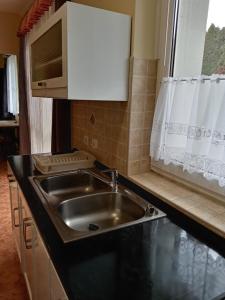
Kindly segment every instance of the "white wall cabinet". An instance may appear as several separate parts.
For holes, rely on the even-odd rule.
[[[32,94],[34,96],[60,98],[76,100],[105,100],[124,101],[128,100],[128,88],[131,34],[131,17],[127,15],[79,4],[71,2],[67,2],[57,11],[39,28],[33,32],[30,38]]]
[[[10,197],[12,217],[12,228],[18,253],[20,259],[22,271],[24,275],[30,300],[69,300],[66,294],[51,260],[31,213],[25,198],[16,181],[14,176],[11,171],[10,166],[8,169],[8,174],[10,190]]]

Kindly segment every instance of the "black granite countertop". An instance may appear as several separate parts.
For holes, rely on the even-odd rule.
[[[120,177],[121,182],[167,213],[167,217],[161,219],[143,223],[68,244],[63,244],[39,199],[29,182],[28,177],[36,174],[31,156],[14,156],[9,158],[10,165],[25,197],[56,269],[69,298],[76,300],[152,300],[196,300],[225,299],[225,275],[225,241],[211,232],[140,188]]]

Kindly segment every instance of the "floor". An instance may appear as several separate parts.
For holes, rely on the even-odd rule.
[[[25,282],[22,274],[20,269],[19,260],[16,251],[11,229],[11,217],[10,208],[9,193],[7,175],[7,168],[5,162],[0,162],[0,300],[29,300],[26,290]]]

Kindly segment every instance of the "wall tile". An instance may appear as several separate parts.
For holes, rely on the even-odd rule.
[[[156,77],[157,73],[157,69],[158,63],[157,65],[157,60],[149,60],[148,63],[148,76],[151,76]]]
[[[154,113],[155,112],[150,111],[146,111],[144,114],[144,118],[143,127],[145,129],[149,129],[150,131],[150,127],[151,129]]]
[[[142,145],[146,144],[149,145],[150,143],[150,132],[149,128],[145,129],[142,129],[141,132],[141,136],[142,134],[141,139],[141,143]]]
[[[148,157],[145,159],[140,160],[140,173],[144,173],[149,171],[150,169],[150,157]]]
[[[89,151],[95,155],[97,159],[101,161],[110,167],[117,167],[121,173],[127,173],[127,163],[128,141],[128,103],[91,101],[74,101],[72,104],[72,146]],[[91,144],[92,139],[97,139],[98,143],[98,147],[94,149]],[[84,135],[87,135],[89,141],[88,145],[84,145]],[[93,114],[95,121],[93,124],[90,119]]]
[[[147,93],[148,94],[155,94],[156,88],[156,78],[148,77],[147,76],[146,83],[147,87],[146,85]]]
[[[130,121],[130,127],[131,131],[133,129],[142,129],[144,125],[144,119],[145,113],[143,112],[131,112]]]
[[[141,129],[132,129],[134,130],[130,130],[130,145],[141,145],[143,141],[143,130]]]
[[[149,77],[143,76],[135,76],[133,77],[132,86],[132,96],[136,94],[145,94],[147,90],[147,78]]]
[[[147,96],[145,95],[135,95],[132,97],[131,110],[133,112],[144,112],[145,110],[145,108],[147,100],[146,101]]]
[[[128,174],[132,174],[135,175],[140,173],[140,162],[139,160],[137,161],[129,161],[128,164]]]
[[[148,60],[144,59],[134,59],[133,64],[133,75],[142,75],[147,76],[148,74]]]
[[[143,144],[141,148],[141,152],[142,151],[140,156],[141,158],[142,161],[144,158],[144,160],[148,159],[149,155],[149,151],[150,149],[149,144]]]
[[[133,146],[129,148],[129,161],[135,161],[140,160],[140,157],[142,157],[143,150],[141,145],[137,145],[139,146]]]
[[[152,126],[155,104],[156,85],[157,69],[157,60],[142,60],[134,58],[134,65],[133,82],[131,101],[129,137],[128,160],[128,175],[132,175],[140,173],[147,172],[150,168],[150,159],[149,155],[150,147],[150,133]]]
[[[147,111],[153,111],[154,113],[155,103],[155,95],[150,95],[149,97],[149,95],[145,97],[145,105],[144,110]]]

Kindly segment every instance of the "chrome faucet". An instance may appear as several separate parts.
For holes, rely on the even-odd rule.
[[[113,192],[117,192],[118,190],[117,180],[118,178],[118,170],[114,169],[107,169],[100,172],[104,173],[108,173],[111,174],[111,180],[110,185],[112,186]]]

